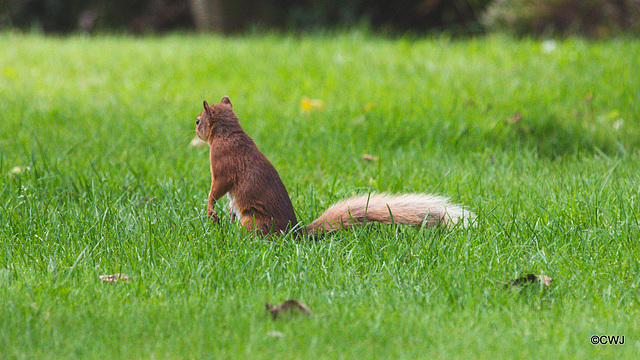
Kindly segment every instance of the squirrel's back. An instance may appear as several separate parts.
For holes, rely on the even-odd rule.
[[[328,208],[321,216],[306,227],[307,232],[316,232],[337,230],[368,222],[392,223],[425,226],[436,226],[440,225],[451,226],[462,220],[464,226],[469,225],[476,215],[459,205],[451,203],[448,198],[429,194],[414,194],[392,195],[382,193],[358,196],[341,201]]]

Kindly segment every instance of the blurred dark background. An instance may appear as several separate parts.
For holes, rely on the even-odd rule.
[[[116,0],[107,1],[88,0],[0,0],[0,28],[27,31],[41,31],[46,33],[95,32],[161,33],[168,31],[211,31],[225,34],[259,30],[276,29],[288,31],[312,31],[359,26],[364,26],[373,30],[392,34],[438,32],[444,31],[455,34],[473,34],[491,30],[505,31],[519,36],[572,35],[576,34],[591,37],[604,37],[624,33],[638,34],[640,29],[640,0],[386,0],[267,0],[261,1],[239,0]]]

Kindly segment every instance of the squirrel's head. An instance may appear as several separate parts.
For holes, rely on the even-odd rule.
[[[237,124],[237,119],[232,110],[232,105],[230,99],[226,96],[224,96],[219,104],[209,105],[205,99],[203,102],[204,110],[197,116],[195,132],[199,138],[205,141],[209,141],[210,137],[216,132],[224,128],[228,127],[228,125],[235,123]]]

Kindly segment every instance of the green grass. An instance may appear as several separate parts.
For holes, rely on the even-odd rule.
[[[640,149],[640,41],[631,38],[599,43],[568,39],[551,46],[535,41],[492,37],[455,41],[442,38],[388,40],[355,33],[303,37],[268,35],[231,38],[177,35],[141,38],[110,36],[61,38],[0,33],[0,333],[0,358],[128,358],[132,359],[233,358],[427,358],[611,358],[631,358],[640,352],[640,201],[638,197]],[[451,197],[478,213],[478,225],[470,229],[437,230],[375,224],[315,239],[254,239],[238,230],[226,214],[215,226],[205,218],[209,178],[207,150],[188,146],[203,99],[217,101],[229,94],[243,126],[278,169],[302,222],[308,223],[339,198],[367,191],[431,192]],[[322,316],[271,321],[263,306],[291,298],[298,298]],[[507,290],[497,284],[530,273],[552,276],[552,286]],[[625,335],[625,345],[592,346],[589,338],[593,335]],[[100,282],[99,274],[128,273],[132,281],[111,286]],[[323,100],[323,107],[305,113],[300,106],[304,97]],[[378,155],[379,161],[363,162],[362,154]]]

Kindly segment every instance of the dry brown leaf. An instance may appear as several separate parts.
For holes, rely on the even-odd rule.
[[[365,161],[370,161],[375,162],[379,160],[379,156],[377,156],[369,154],[363,154],[362,156],[362,160]]]
[[[518,123],[521,118],[521,116],[520,112],[516,112],[513,116],[511,120],[511,124],[514,124]]]
[[[266,304],[266,309],[271,315],[274,320],[278,318],[278,316],[285,315],[298,315],[302,314],[307,315],[312,313],[311,309],[303,303],[295,299],[291,299],[276,305]]]
[[[129,283],[130,279],[129,275],[122,273],[115,273],[117,274],[105,275],[101,275],[99,276],[100,280],[106,283],[113,284],[120,282]]]
[[[528,274],[524,276],[504,283],[505,287],[516,287],[525,285],[531,283],[539,283],[543,285],[549,287],[553,279],[545,275]]]

